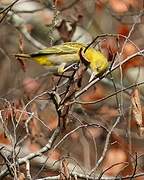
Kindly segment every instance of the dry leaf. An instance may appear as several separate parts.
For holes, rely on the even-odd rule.
[[[109,3],[111,7],[113,10],[114,11],[118,13],[124,13],[128,11],[128,7],[126,3],[124,1],[118,0],[109,0]]]
[[[123,55],[125,59],[126,58],[131,55],[132,55],[137,52],[137,50],[136,46],[131,43],[127,42],[126,45],[125,43],[123,49],[124,47],[123,51]]]
[[[139,89],[137,87],[133,92],[131,96],[132,105],[133,105],[132,109],[134,117],[135,120],[138,126],[139,131],[139,135],[142,136],[144,132],[144,125],[142,117],[142,111],[140,99],[139,93]]]
[[[2,144],[6,144],[4,145],[8,144],[6,145],[11,144],[10,140],[9,139],[3,131],[1,134],[0,132],[0,143]]]
[[[103,166],[102,170],[103,169],[104,170],[108,169],[105,173],[105,175],[114,176],[115,176],[126,166],[128,162],[127,161],[127,156],[125,152],[121,149],[111,149],[107,151],[105,160]]]
[[[60,180],[70,179],[70,176],[68,166],[68,161],[65,159],[63,159],[61,165],[61,171],[60,176]]]
[[[58,8],[64,5],[64,0],[54,0],[54,3],[57,8]]]
[[[25,180],[26,179],[24,173],[21,173],[20,171],[18,178],[18,180]]]
[[[111,135],[110,145],[109,149],[106,153],[106,155],[103,164],[102,169],[106,172],[103,174],[111,176],[115,176],[119,174],[120,176],[124,176],[131,175],[133,171],[133,168],[130,157],[128,144],[127,143],[124,138],[117,134],[113,132]]]
[[[129,30],[129,29],[128,25],[123,24],[119,24],[117,27],[117,33],[125,36],[128,36]]]

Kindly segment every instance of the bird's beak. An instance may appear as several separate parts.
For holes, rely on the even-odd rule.
[[[90,82],[94,79],[97,74],[96,72],[92,72],[91,76],[90,77],[89,82]]]

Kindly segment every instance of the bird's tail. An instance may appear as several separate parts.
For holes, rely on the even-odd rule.
[[[18,58],[29,58],[32,57],[28,54],[15,54],[15,57]]]

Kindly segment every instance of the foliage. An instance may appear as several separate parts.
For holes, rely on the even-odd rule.
[[[0,3],[0,179],[40,179],[58,179],[62,180],[67,179],[137,179],[139,180],[144,178],[143,154],[144,114],[143,98],[144,79],[143,42],[144,30],[143,17],[144,13],[142,0],[74,0],[46,0],[34,1],[26,0],[1,0]],[[62,44],[69,41],[87,44],[86,49],[94,48],[99,51],[107,58],[109,65],[107,71],[100,74],[89,81],[90,75],[87,70],[88,67],[84,57],[83,51],[79,51],[79,62],[71,62],[61,74],[56,73],[52,73],[35,62],[31,61],[24,61],[21,57],[17,60],[15,54],[28,54],[55,45]]]

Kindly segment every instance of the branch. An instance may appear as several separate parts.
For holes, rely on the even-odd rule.
[[[52,146],[55,141],[55,140],[59,134],[60,130],[59,132],[59,128],[57,128],[53,133],[47,144],[42,148],[38,151],[34,153],[31,153],[24,157],[23,158],[19,158],[17,161],[17,162],[19,165],[23,164],[29,160],[30,160],[38,156],[39,156],[43,155],[41,154],[44,153],[51,149]],[[0,178],[2,178],[9,174],[8,168],[5,168],[4,170],[0,172]],[[12,168],[14,164],[12,164],[11,166]]]
[[[93,81],[87,84],[87,86],[86,86],[80,91],[76,93],[75,98],[76,99],[77,98],[85,92],[91,87],[94,85],[106,76],[110,74],[111,72],[115,70],[119,67],[133,58],[137,56],[143,56],[144,52],[144,49],[140,51],[135,53],[123,60],[123,62],[116,65],[109,70],[102,76],[99,78],[94,79]]]
[[[139,86],[144,84],[144,81],[141,81],[141,82],[133,84],[129,86],[114,92],[115,93],[111,93],[111,94],[107,96],[102,98],[95,101],[87,101],[89,102],[83,101],[76,101],[76,100],[71,103],[84,104],[82,105],[87,104],[93,104],[101,102],[109,98],[114,96],[119,93],[122,92],[127,91],[128,95],[129,94],[132,92],[129,91],[128,93],[127,89],[128,90],[131,88]]]

